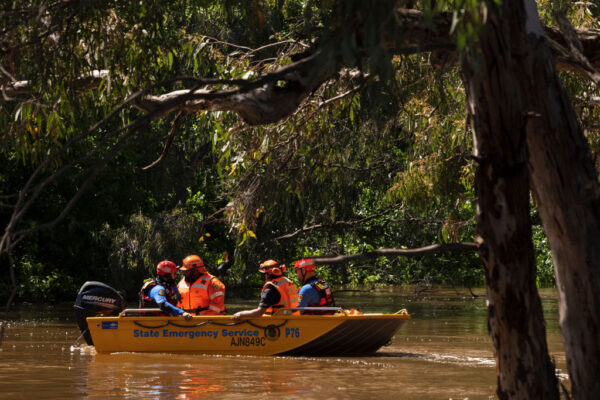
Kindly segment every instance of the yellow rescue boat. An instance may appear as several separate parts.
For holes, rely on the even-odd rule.
[[[77,323],[87,343],[94,346],[98,353],[125,352],[160,352],[253,355],[369,355],[390,342],[395,333],[410,316],[404,309],[394,314],[366,314],[349,312],[337,307],[304,307],[305,311],[327,312],[332,315],[292,315],[298,308],[278,310],[274,315],[234,321],[231,316],[196,316],[188,322],[181,317],[159,316],[161,309],[124,309],[124,299],[116,290],[101,282],[90,281],[85,283],[80,290],[74,305]]]
[[[93,344],[97,352],[103,353],[120,352],[158,352],[249,355],[312,355],[316,356],[335,355],[355,356],[372,354],[388,343],[406,320],[411,318],[405,309],[393,314],[371,314],[351,315],[338,308],[334,315],[284,315],[292,310],[284,310],[278,314],[235,321],[229,316],[196,316],[191,320],[187,321],[180,317],[154,316],[142,316],[138,314],[143,310],[124,310],[119,316],[109,317],[87,317],[87,323]]]

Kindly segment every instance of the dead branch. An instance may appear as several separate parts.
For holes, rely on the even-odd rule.
[[[431,255],[446,252],[474,252],[478,251],[478,244],[470,242],[463,242],[465,243],[435,244],[421,248],[407,249],[382,249],[366,253],[350,255],[326,256],[307,256],[304,258],[312,258],[316,264],[323,265],[332,265],[356,261],[365,261],[381,257],[417,257],[427,255]]]
[[[168,151],[176,133],[177,126],[180,119],[183,115],[183,111],[180,111],[173,120],[171,128],[168,135],[167,140],[164,147],[162,152],[158,159],[146,166],[141,168],[141,170],[147,170],[155,166],[162,161],[166,155]]]
[[[0,67],[0,71],[10,79],[10,82],[0,87],[0,90],[4,101],[8,101],[15,100],[15,96],[32,95],[33,93],[32,81],[18,81],[8,73],[5,69]],[[73,90],[78,91],[98,87],[103,80],[109,77],[109,70],[93,70],[87,75],[83,76],[73,84]]]
[[[15,246],[28,236],[38,231],[46,229],[52,229],[67,216],[70,211],[87,190],[95,181],[100,172],[127,143],[127,139],[131,137],[136,130],[145,125],[150,121],[146,118],[142,118],[135,121],[130,124],[121,130],[128,132],[116,143],[112,146],[100,162],[95,165],[83,183],[57,216],[52,220],[42,224],[37,225],[31,228],[13,231],[11,243],[13,247]],[[20,219],[27,208],[23,207],[16,215]],[[27,205],[31,205],[37,196],[31,198]]]
[[[315,89],[331,77],[339,69],[335,60],[322,53],[318,52],[306,58],[283,67],[272,73],[266,74],[255,81],[230,81],[229,83],[241,87],[231,90],[214,91],[206,89],[188,90],[179,90],[158,96],[146,96],[138,100],[134,105],[139,109],[145,112],[152,112],[159,118],[174,111],[179,110],[189,113],[196,113],[202,111],[232,111],[238,113],[244,121],[250,125],[266,124],[278,121],[295,111],[303,100]]]
[[[562,47],[561,49],[569,60],[571,64],[584,74],[598,86],[600,83],[600,74],[594,67],[583,53],[584,49],[575,29],[564,15],[564,14],[556,12],[554,17],[558,24],[559,28],[568,47],[568,49]],[[556,47],[563,46],[559,43],[553,43]]]
[[[152,86],[152,88],[141,90],[133,94],[126,99],[103,119],[95,124],[87,131],[70,139],[59,149],[47,156],[36,168],[20,191],[14,205],[12,213],[0,239],[0,255],[10,251],[29,234],[43,229],[52,227],[59,223],[68,213],[75,203],[93,182],[99,170],[111,159],[107,156],[101,162],[101,166],[92,172],[83,185],[56,218],[51,221],[29,228],[19,230],[19,225],[30,207],[34,204],[47,185],[58,179],[67,171],[91,158],[111,138],[123,132],[133,132],[153,119],[153,114],[148,114],[139,118],[127,125],[107,133],[97,146],[89,153],[65,165],[40,182],[35,183],[39,176],[50,164],[61,157],[71,149],[73,145],[88,137],[110,121],[117,114],[137,99],[156,87],[171,84],[170,80]],[[108,154],[112,157],[121,146],[122,141],[118,141]]]
[[[389,214],[389,213],[402,207],[400,203],[379,213],[360,219],[353,221],[338,221],[328,224],[319,224],[311,226],[301,228],[294,232],[271,239],[271,241],[285,240],[292,239],[300,235],[311,232],[344,228],[350,228],[364,223],[379,217]]]

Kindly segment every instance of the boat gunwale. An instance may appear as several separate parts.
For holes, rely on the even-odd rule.
[[[326,320],[333,319],[337,320],[342,319],[409,319],[412,317],[408,314],[378,314],[346,315],[341,314],[337,315],[278,315],[244,318],[233,322],[240,323],[247,320],[260,320],[264,321],[271,320]],[[95,321],[131,321],[135,320],[152,321],[161,321],[170,320],[178,321],[184,324],[200,320],[217,320],[221,321],[226,320],[234,321],[231,315],[217,315],[195,316],[190,320],[185,320],[179,316],[141,316],[109,316],[87,317],[88,320]]]

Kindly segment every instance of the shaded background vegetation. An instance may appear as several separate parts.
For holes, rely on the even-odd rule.
[[[144,171],[161,154],[174,117],[153,121],[128,138],[114,130],[140,116],[136,109],[123,108],[105,125],[74,145],[44,170],[45,177],[74,161],[75,167],[49,185],[27,214],[24,225],[33,227],[60,212],[115,143],[124,143],[120,151],[100,170],[96,180],[63,221],[53,229],[39,231],[19,244],[12,255],[16,267],[20,301],[72,300],[82,282],[101,280],[135,297],[143,278],[150,274],[158,260],[170,259],[178,263],[188,254],[198,253],[231,290],[259,286],[258,263],[271,257],[288,263],[306,255],[356,254],[383,248],[408,248],[475,240],[475,211],[471,134],[465,122],[465,96],[458,70],[450,66],[432,67],[427,55],[390,56],[380,45],[369,46],[368,63],[340,73],[339,79],[324,86],[292,116],[281,123],[252,128],[230,113],[206,113],[183,116],[178,122],[173,143],[160,163]],[[180,88],[179,83],[167,81],[174,76],[214,77],[225,79],[248,79],[287,63],[310,44],[327,37],[340,13],[372,15],[366,26],[388,18],[377,13],[385,5],[347,1],[340,11],[327,1],[272,0],[259,2],[177,0],[169,2],[69,2],[51,13],[56,22],[23,18],[23,24],[11,30],[9,9],[3,12],[2,60],[4,84],[12,74],[32,83],[40,97],[21,97],[0,103],[1,146],[0,151],[0,220],[6,225],[18,192],[43,157],[100,120],[136,90],[162,82],[156,93]],[[323,267],[318,271],[336,287],[393,284],[443,284],[472,287],[484,284],[477,254],[445,254],[418,258],[398,258]],[[554,286],[552,260],[536,211],[532,213],[539,286]],[[566,73],[563,78],[583,121],[595,121],[597,112],[574,93],[593,93],[586,83]],[[574,24],[597,28],[595,6],[568,5]],[[359,59],[360,42],[369,43],[368,27],[366,37],[347,36],[336,49],[347,60]],[[97,87],[74,90],[85,73],[106,68],[111,75]],[[4,273],[0,278],[0,298],[10,291],[10,279]],[[594,152],[598,149],[598,127],[587,132]],[[552,8],[567,5],[543,3],[540,15],[548,19]],[[52,35],[42,35],[44,26],[60,26]],[[39,1],[28,0],[21,7],[38,7]],[[225,252],[233,262],[225,264]]]

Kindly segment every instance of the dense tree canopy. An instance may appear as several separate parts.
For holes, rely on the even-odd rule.
[[[145,116],[126,104],[146,105],[141,95],[212,83],[207,89],[224,91],[244,79],[239,91],[250,90],[254,77],[302,57],[318,40],[328,41],[335,31],[335,23],[328,9],[288,2],[252,8],[233,3],[197,5],[190,1],[165,5],[149,3],[139,10],[125,5],[96,3],[82,14],[73,3],[47,11],[55,20],[46,34],[40,34],[47,24],[32,11],[44,3],[3,14],[7,21],[17,13],[31,29],[16,25],[3,35],[5,99],[1,114],[10,134],[4,136],[8,171],[21,170],[21,178],[9,173],[5,194],[17,193],[41,161],[41,167],[21,201],[26,211],[15,221],[13,242],[34,228],[32,244],[45,242],[44,222],[73,230],[57,239],[56,254],[32,249],[15,253],[22,272],[21,280],[35,276],[45,287],[23,286],[21,296],[61,296],[71,292],[83,276],[111,280],[111,275],[136,281],[159,257],[181,257],[187,249],[202,252],[216,265],[225,251],[236,255],[238,270],[269,256],[290,259],[306,254],[347,254],[387,247],[411,247],[473,238],[473,203],[469,166],[469,140],[464,128],[463,96],[456,73],[433,69],[422,55],[393,59],[390,53],[360,69],[345,69],[290,117],[276,124],[253,128],[240,122],[235,115],[218,113],[171,116],[163,108]],[[464,258],[414,261],[399,260],[377,261],[376,273],[364,268],[333,274],[342,282],[408,282],[422,279],[471,285],[482,282],[475,257],[470,257],[467,268],[457,271]],[[187,232],[160,224],[168,215],[189,218]],[[82,196],[64,222],[53,222],[77,192]],[[90,268],[81,269],[79,258],[86,247],[93,255]],[[359,61],[361,49],[348,45],[341,56]],[[63,274],[68,281],[61,295],[52,289]],[[76,32],[64,19],[76,19],[80,27]],[[63,250],[75,245],[81,248],[65,257]],[[395,72],[384,81],[370,76]],[[373,15],[366,25],[373,30],[377,21]],[[46,202],[54,205],[52,211],[38,206]],[[162,234],[143,231],[154,225]],[[137,270],[130,276],[120,270]],[[40,156],[50,150],[50,160]],[[388,64],[388,72],[377,70]],[[167,242],[182,244],[172,248]]]
[[[514,360],[498,363],[508,380],[499,380],[499,396],[508,397],[557,392],[543,334],[543,318],[534,285],[554,283],[552,259],[541,225],[555,233],[549,216],[561,200],[545,182],[539,165],[554,165],[540,155],[555,149],[535,135],[551,128],[540,123],[520,139],[532,120],[546,121],[546,111],[527,95],[547,89],[533,79],[530,58],[515,55],[537,53],[531,60],[551,81],[556,64],[569,97],[561,110],[575,139],[583,136],[576,126],[582,124],[593,155],[599,146],[597,118],[598,48],[598,7],[592,3],[540,3],[542,50],[548,40],[548,53],[527,46],[519,24],[530,28],[539,20],[533,1],[476,2],[316,1],[267,0],[260,2],[178,0],[170,2],[69,1],[52,3],[30,0],[7,5],[0,11],[0,69],[2,141],[0,187],[4,228],[0,251],[7,272],[0,282],[1,291],[24,300],[69,299],[84,280],[100,279],[134,294],[141,280],[161,258],[179,260],[190,252],[200,253],[230,286],[248,283],[258,262],[269,257],[288,262],[306,255],[321,256],[322,272],[335,284],[446,283],[468,286],[482,284],[481,261],[473,251],[479,248],[490,302],[490,326],[497,349],[515,354]],[[532,319],[530,332],[515,332],[502,305],[506,299],[521,303],[520,317]],[[516,376],[526,357],[544,357],[546,378]],[[553,253],[560,256],[558,276],[571,277],[570,261],[553,235]],[[521,354],[501,343],[525,338],[529,344]],[[511,279],[522,284],[523,296],[502,290]],[[416,258],[375,256],[415,254],[406,250],[430,245]],[[531,206],[530,185],[541,215]],[[562,89],[553,87],[547,92],[561,98]],[[468,250],[454,255],[438,251],[447,249]],[[580,157],[584,165],[589,154],[586,146]],[[586,185],[595,187],[595,170]],[[570,103],[579,114],[571,119]],[[580,389],[586,381],[575,378]],[[511,78],[522,73],[523,81]]]
[[[7,159],[3,193],[14,196],[23,189],[21,202],[7,196],[5,204],[25,206],[12,225],[13,243],[30,232],[35,235],[16,254],[17,264],[23,264],[21,279],[46,282],[42,291],[37,284],[23,286],[22,296],[63,296],[71,292],[90,272],[99,279],[128,276],[118,271],[136,269],[136,279],[160,256],[178,258],[185,249],[204,252],[214,264],[222,260],[223,251],[237,254],[238,268],[271,256],[293,259],[303,254],[350,254],[385,247],[409,247],[472,240],[474,231],[474,204],[469,134],[464,125],[464,91],[455,69],[431,67],[429,54],[413,54],[416,46],[439,50],[434,60],[449,60],[442,53],[454,45],[441,28],[449,29],[451,20],[436,16],[437,33],[424,29],[423,14],[404,12],[398,17],[410,22],[410,34],[401,35],[387,12],[392,3],[374,8],[383,14],[365,13],[370,5],[350,2],[339,8],[327,3],[270,2],[249,7],[236,2],[200,2],[142,3],[142,7],[107,2],[47,4],[33,1],[2,12],[6,27],[2,36],[3,84],[2,123],[5,127],[3,154]],[[255,78],[265,73],[276,88],[283,72],[272,73],[281,65],[294,66],[314,52],[317,43],[324,43],[328,61],[351,68],[327,71],[336,80],[323,85],[288,118],[266,127],[248,127],[231,114],[184,114],[174,118],[163,107],[146,116],[127,104],[145,105],[151,98],[146,93],[162,94],[197,86],[209,92],[246,94],[259,87]],[[476,258],[445,257],[432,259],[377,261],[376,273],[366,268],[338,275],[343,282],[359,282],[366,278],[379,282],[433,281],[472,285],[481,282]],[[167,226],[162,239],[139,230],[139,220],[148,226],[170,214],[187,216],[193,229],[180,237]],[[57,238],[56,251],[34,249],[49,240],[41,228],[46,224],[68,230]],[[76,193],[82,196],[71,213],[60,213]],[[79,259],[85,248],[92,261],[82,271]],[[383,26],[396,45],[378,42]],[[540,236],[542,263],[551,261]],[[351,23],[338,24],[339,15],[354,15]],[[553,282],[547,269],[540,282]],[[168,242],[181,243],[181,248],[169,248]],[[67,280],[57,288],[56,279],[63,277]],[[34,180],[25,183],[39,165]],[[160,159],[152,169],[139,171]],[[281,113],[282,101],[273,102]]]

